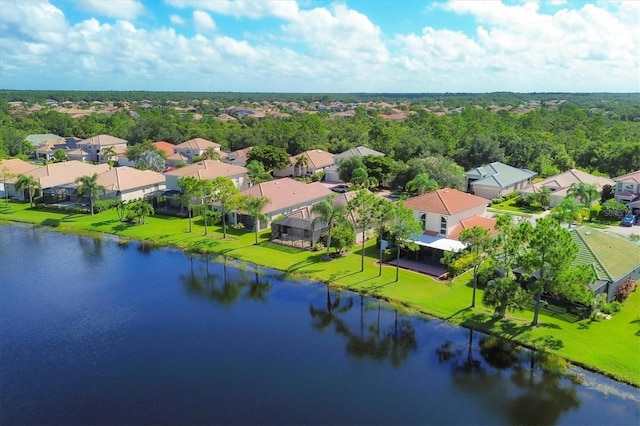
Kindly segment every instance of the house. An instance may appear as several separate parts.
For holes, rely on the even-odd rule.
[[[595,185],[599,192],[604,185],[615,185],[614,180],[605,177],[595,176],[577,169],[572,169],[558,175],[550,177],[529,186],[521,190],[521,194],[525,195],[539,192],[543,188],[549,189],[551,193],[551,200],[550,207],[554,207],[562,202],[567,195],[567,193],[572,184],[584,183]]]
[[[350,149],[339,154],[334,155],[334,164],[326,169],[325,170],[325,176],[324,180],[327,182],[342,182],[340,178],[339,179],[338,166],[339,162],[343,159],[354,157],[377,156],[384,156],[385,154],[380,152],[363,146],[361,146],[354,148]]]
[[[303,248],[313,248],[323,234],[328,228],[327,224],[317,220],[318,214],[312,211],[313,206],[309,205],[285,215],[283,218],[277,219],[271,223],[271,236],[270,240],[279,243],[297,246]],[[346,206],[349,201],[358,193],[355,192],[349,192],[336,195],[331,199],[334,206]],[[361,243],[363,238],[361,230],[357,226],[357,218],[355,213],[348,213],[347,217],[356,228],[356,244]],[[365,240],[372,229],[375,224],[371,223],[365,232]]]
[[[614,197],[616,200],[628,205],[631,212],[636,213],[640,212],[640,170],[633,172],[614,178],[615,184],[615,188]]]
[[[38,193],[43,196],[43,202],[48,204],[63,201],[69,201],[72,197],[72,192],[75,185],[75,180],[83,176],[91,176],[95,173],[100,174],[109,170],[109,166],[106,164],[95,165],[74,160],[65,162],[53,163],[42,166],[23,174],[32,176],[39,182],[40,186]],[[24,196],[26,194],[16,194],[19,199],[23,200],[29,198]]]
[[[488,229],[492,234],[496,232],[495,219],[485,217],[486,209],[490,201],[485,198],[459,191],[455,189],[445,188],[410,198],[404,201],[405,206],[414,211],[414,219],[422,224],[423,233],[413,237],[414,241],[421,249],[414,255],[416,260],[439,265],[439,261],[445,251],[458,251],[464,249],[465,244],[459,241],[459,237],[462,230],[478,226]]]
[[[498,198],[515,191],[530,186],[537,173],[529,170],[516,168],[500,162],[495,162],[470,170],[466,172],[466,184],[467,192],[488,199]]]
[[[234,151],[228,153],[225,161],[231,164],[242,166],[246,166],[248,161],[247,156],[253,147],[249,147]]]
[[[26,137],[24,141],[28,142],[35,148],[50,140],[62,139],[62,137],[58,135],[52,134],[31,134]]]
[[[572,238],[578,247],[578,253],[574,265],[587,264],[593,268],[596,276],[596,281],[589,286],[596,296],[602,293],[607,294],[607,301],[612,300],[619,285],[623,283],[629,278],[636,280],[640,279],[640,246],[623,237],[585,226],[581,226],[570,230]]]
[[[165,163],[167,167],[175,167],[186,164],[190,162],[190,158],[184,154],[176,151],[175,149],[175,145],[165,141],[159,141],[151,143],[158,151],[163,153],[166,157]]]
[[[125,166],[113,168],[98,175],[97,183],[104,186],[108,191],[103,198],[111,198],[123,201],[129,201],[142,198],[149,198],[166,189],[166,180],[164,175],[150,170],[140,170],[130,167]]]
[[[216,160],[204,160],[186,166],[165,172],[167,190],[179,190],[178,183],[179,178],[187,176],[192,176],[201,179],[213,180],[218,177],[226,177],[232,180],[240,191],[248,187],[248,171],[245,167],[233,165]]]
[[[15,184],[18,175],[27,173],[39,167],[39,166],[30,163],[17,158],[0,160],[0,198],[14,197],[18,196],[15,190]],[[23,194],[19,197],[24,200]]]
[[[211,148],[215,151],[221,154],[220,150],[221,146],[220,144],[201,138],[194,138],[174,146],[175,153],[180,153],[186,156],[192,161],[194,157],[202,155],[207,149]]]
[[[333,154],[327,152],[319,149],[313,149],[290,157],[290,164],[287,168],[274,170],[273,175],[276,177],[291,177],[296,176],[311,175],[332,166],[334,163],[334,158]],[[306,158],[306,165],[296,167],[296,164],[300,164],[299,162],[301,158]]]
[[[242,191],[240,195],[251,195],[255,197],[265,197],[269,199],[269,203],[265,207],[262,212],[267,218],[267,222],[272,222],[276,217],[290,213],[313,205],[332,195],[334,193],[320,183],[316,182],[308,184],[289,178],[283,178],[267,182],[260,183]],[[246,219],[241,216],[236,220],[244,223]],[[263,229],[268,225],[261,222],[259,228]]]
[[[127,141],[113,136],[101,134],[81,141],[77,144],[82,152],[87,153],[81,158],[76,158],[77,154],[76,152],[68,153],[68,158],[72,159],[77,159],[81,161],[88,160],[86,161],[106,163],[111,159],[101,156],[101,152],[107,148],[112,147],[116,154],[125,152],[127,148]]]
[[[159,152],[164,152],[167,158],[175,153],[175,145],[165,141],[156,141],[158,142],[153,142],[151,145],[155,147]]]

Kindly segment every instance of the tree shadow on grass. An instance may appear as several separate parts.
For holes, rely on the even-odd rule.
[[[295,263],[288,268],[287,271],[292,272],[296,271],[305,267],[308,266],[317,264],[323,260],[324,255],[319,253],[311,256],[304,260]],[[310,270],[306,272],[311,272]]]
[[[116,219],[111,219],[113,220],[106,220],[98,222],[95,222],[91,223],[91,226],[94,227],[100,227],[109,225],[115,222],[117,222],[119,223],[120,221]]]
[[[79,214],[75,213],[77,214],[69,214],[65,216],[61,219],[61,222],[74,222],[79,218],[81,218],[85,216],[85,214]]]
[[[539,349],[542,348],[552,350],[561,350],[564,346],[562,340],[553,337],[548,335],[533,340],[535,347]]]
[[[43,226],[54,227],[58,227],[60,224],[60,220],[51,218],[48,218],[39,223]]]

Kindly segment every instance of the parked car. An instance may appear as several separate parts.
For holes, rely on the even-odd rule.
[[[633,226],[635,219],[634,215],[630,214],[627,214],[622,218],[621,223],[622,226]]]
[[[346,193],[348,190],[348,185],[344,184],[339,184],[330,188],[331,191],[338,193]]]

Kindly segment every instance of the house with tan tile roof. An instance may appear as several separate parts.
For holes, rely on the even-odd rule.
[[[628,205],[632,212],[640,213],[640,170],[639,170],[614,178],[615,184],[616,183],[614,197],[616,200]]]
[[[87,161],[106,163],[108,159],[100,155],[101,151],[108,147],[113,147],[116,153],[124,153],[127,148],[127,142],[126,140],[109,135],[102,134],[77,142],[78,148],[87,153]]]
[[[551,192],[551,202],[550,207],[554,207],[562,202],[566,197],[568,191],[572,184],[584,183],[595,185],[599,192],[604,185],[615,185],[614,180],[605,177],[595,176],[577,169],[572,169],[554,176],[549,177],[532,185],[522,189],[521,194],[525,195],[539,192],[543,188],[548,188]]]
[[[218,177],[222,176],[231,179],[240,191],[248,187],[248,170],[244,167],[226,163],[216,160],[204,160],[199,162],[175,169],[164,173],[168,190],[179,190],[177,182],[179,178],[186,176],[192,176],[201,179],[213,180]]]
[[[22,160],[17,158],[9,159],[0,160],[0,198],[13,197],[17,197],[14,184],[15,184],[18,175],[27,173],[41,166],[39,166]]]
[[[150,170],[141,170],[130,167],[124,166],[122,167],[115,167],[98,175],[97,183],[104,186],[108,191],[103,198],[112,198],[127,201],[143,198],[147,198],[152,196],[157,195],[158,191],[162,191],[166,189],[166,179],[164,175]]]
[[[248,147],[238,150],[229,152],[224,160],[229,163],[240,166],[246,166],[247,162],[247,156],[253,147]]]
[[[176,153],[180,153],[186,156],[191,159],[194,157],[201,155],[209,148],[213,148],[215,151],[220,152],[221,145],[215,142],[210,141],[202,138],[194,138],[177,145],[176,144],[174,148]]]
[[[269,223],[278,216],[287,214],[315,204],[334,194],[321,183],[317,182],[308,184],[289,178],[283,178],[257,184],[241,192],[242,195],[251,195],[257,197],[265,197],[269,199],[269,202],[262,211],[267,217]]]
[[[463,230],[478,226],[488,229],[492,234],[496,232],[495,219],[485,217],[486,209],[490,201],[482,197],[459,191],[455,189],[445,188],[410,198],[404,201],[404,205],[413,211],[415,220],[422,224],[423,233],[412,238],[420,247],[420,251],[415,254],[416,259],[422,260],[432,264],[439,264],[439,260],[442,256],[444,251],[461,251],[465,246],[459,239],[460,234]]]
[[[75,180],[80,177],[85,176],[91,176],[95,173],[100,174],[109,170],[108,164],[100,164],[96,165],[74,160],[64,162],[47,164],[23,174],[33,176],[40,184],[39,192],[43,197],[45,203],[48,203],[68,200],[70,196],[69,187],[75,185]],[[23,194],[16,194],[17,198],[22,200],[26,199]]]
[[[278,169],[273,172],[274,177],[287,177],[311,175],[317,172],[322,171],[330,167],[334,164],[334,155],[320,149],[315,149],[313,150],[309,150],[294,156],[290,156],[290,165],[284,169]],[[303,167],[295,167],[301,157],[306,157],[307,165]]]

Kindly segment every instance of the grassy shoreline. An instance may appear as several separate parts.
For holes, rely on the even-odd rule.
[[[625,303],[622,310],[609,321],[593,322],[586,320],[570,322],[561,316],[549,311],[541,312],[540,327],[529,327],[533,313],[529,311],[510,313],[506,321],[498,321],[492,317],[492,311],[479,304],[474,308],[470,308],[471,295],[470,274],[464,274],[449,282],[442,282],[412,271],[400,270],[399,282],[395,282],[395,266],[382,267],[382,275],[378,277],[377,252],[372,241],[365,245],[365,272],[360,272],[361,249],[355,246],[351,253],[329,262],[322,261],[323,254],[273,244],[268,241],[268,231],[260,232],[258,245],[254,245],[254,234],[249,230],[229,229],[227,238],[223,240],[220,226],[209,226],[208,235],[204,237],[204,227],[194,219],[193,231],[188,233],[188,219],[164,216],[149,217],[146,225],[130,225],[119,222],[115,211],[109,211],[92,216],[31,209],[27,203],[0,203],[0,222],[7,223],[19,222],[48,227],[63,232],[93,235],[110,234],[124,240],[142,240],[153,246],[174,246],[187,251],[223,255],[327,283],[333,287],[347,289],[394,303],[414,311],[440,318],[453,323],[512,340],[527,347],[556,353],[574,364],[640,388],[640,291],[635,291]],[[482,299],[481,288],[476,298]]]

